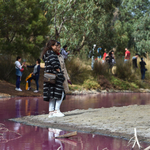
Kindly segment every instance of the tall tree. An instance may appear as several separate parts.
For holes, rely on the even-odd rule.
[[[119,18],[122,23],[125,24],[128,32],[129,38],[128,44],[130,47],[134,47],[134,48],[138,53],[142,55],[146,52],[150,52],[149,48],[150,44],[150,28],[149,23],[150,25],[150,18],[149,20],[150,14],[150,1],[148,0],[122,0],[122,2],[120,8],[119,7],[120,13],[120,18]]]
[[[46,18],[45,18],[41,9],[40,6],[39,0],[23,0],[25,1],[19,0],[2,0],[0,4],[0,53],[10,55],[24,55],[25,53],[25,57],[28,55],[35,57],[33,58],[39,57],[39,55],[41,51],[41,46],[43,46],[43,43],[46,35],[48,31],[48,27]]]
[[[112,48],[114,43],[112,40],[113,33],[113,29],[111,24],[111,20],[113,17],[113,13],[115,9],[116,5],[118,5],[120,1],[114,0],[109,0],[107,1],[103,0],[99,1],[95,0],[87,1],[89,0],[68,0],[58,0],[54,1],[50,0],[40,0],[43,5],[43,7],[44,13],[47,18],[49,25],[50,30],[49,34],[50,38],[54,38],[58,40],[63,44],[68,44],[70,45],[70,49],[72,49],[77,52],[79,52],[83,47],[85,45],[91,48],[93,44],[101,45],[106,46],[109,48]]]

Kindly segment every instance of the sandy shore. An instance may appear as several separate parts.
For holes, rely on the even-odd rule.
[[[11,120],[17,122],[23,123],[29,125],[35,126],[39,126],[45,128],[51,127],[52,128],[57,128],[65,130],[76,130],[80,132],[84,132],[98,134],[117,137],[130,139],[134,134],[134,128],[138,129],[137,130],[137,133],[139,140],[143,141],[150,142],[150,105],[142,105],[138,106],[136,105],[132,105],[130,106],[119,107],[105,108],[97,109],[79,110],[75,110],[67,112],[64,113],[66,117],[56,118],[48,118],[47,114],[35,116],[28,116],[20,118],[10,119]]]

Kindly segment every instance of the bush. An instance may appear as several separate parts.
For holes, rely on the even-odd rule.
[[[133,81],[138,78],[137,77],[133,72],[132,69],[131,65],[132,67],[132,63],[130,62],[128,62],[124,63],[123,60],[117,60],[116,63],[116,72],[115,73],[118,78],[128,81]]]
[[[108,64],[107,63],[103,63],[103,64],[99,62],[95,61],[97,62],[94,63],[93,74],[96,78],[98,75],[104,75],[106,77],[110,76],[109,71]]]
[[[102,88],[103,89],[113,89],[113,87],[109,80],[105,77],[103,75],[99,75],[98,78],[98,83]]]
[[[132,90],[140,88],[139,87],[139,86],[132,82],[130,83],[126,81],[124,81],[120,79],[113,76],[111,78],[111,83],[113,84],[114,88],[116,88],[122,90]]]
[[[91,73],[91,69],[90,71],[86,65],[84,65],[84,63],[78,58],[73,58],[71,59],[66,61],[66,67],[71,80],[73,84],[83,84],[84,80],[86,80],[89,76]]]
[[[96,81],[89,79],[87,80],[85,80],[83,84],[83,87],[89,90],[92,89],[100,89],[101,87]]]

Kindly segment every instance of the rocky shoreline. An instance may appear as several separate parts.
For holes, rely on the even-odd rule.
[[[26,116],[26,117],[10,119],[12,121],[23,123],[27,125],[37,126],[45,128],[58,128],[63,130],[72,131],[85,132],[94,134],[98,134],[121,138],[125,138],[129,140],[134,134],[134,128],[138,129],[137,130],[138,139],[142,141],[149,142],[150,142],[150,105],[133,105],[129,106],[119,107],[103,108],[97,109],[79,110],[75,110],[67,112],[64,113],[66,117],[56,118],[48,118],[48,115],[46,114],[35,116]]]

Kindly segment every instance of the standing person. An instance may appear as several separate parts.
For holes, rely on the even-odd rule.
[[[144,60],[143,59],[142,57],[141,60],[140,64],[141,72],[141,79],[144,80],[145,78],[145,72],[147,69],[145,67],[146,64]]]
[[[94,50],[96,46],[96,43],[95,45],[94,43],[93,48],[91,51],[91,60],[92,58],[91,67],[92,71],[94,68],[94,62],[95,64],[94,55]]]
[[[109,60],[108,61],[111,74],[112,72],[112,68],[114,64],[114,57],[112,52],[113,51],[109,52]]]
[[[127,47],[126,49],[125,47],[125,57],[124,62],[128,62],[130,58],[130,52]]]
[[[100,55],[102,48],[100,46],[97,50],[98,56],[98,61],[100,61],[101,57],[101,53]]]
[[[67,59],[70,52],[71,51],[66,52],[67,50],[67,45],[64,45],[62,49],[61,48],[61,53],[65,60],[66,59]]]
[[[33,71],[32,76],[27,80],[28,82],[28,90],[32,89],[31,88],[30,86],[31,84],[31,80],[34,79],[36,83],[36,90],[33,92],[37,93],[39,90],[39,86],[38,82],[40,73],[40,64],[41,60],[38,58],[35,65],[31,66],[27,66],[29,65],[25,66],[29,68],[34,68]]]
[[[70,79],[68,75],[64,60],[64,58],[60,53],[61,44],[58,42],[57,43],[57,53],[58,57],[61,67],[62,73],[63,71],[65,78],[65,82],[64,80],[63,86],[66,94],[67,93],[69,92],[68,82],[71,83]]]
[[[49,118],[54,117],[63,117],[64,115],[64,114],[60,112],[60,107],[63,99],[65,99],[65,94],[63,86],[63,83],[65,79],[62,71],[61,70],[60,62],[59,62],[57,54],[57,42],[54,40],[50,40],[47,44],[47,45],[43,51],[42,56],[43,61],[44,59],[45,65],[45,72],[50,73],[57,74],[56,83],[54,84],[49,83],[45,82],[44,81],[43,88],[43,97],[44,101],[48,101],[49,103]]]
[[[137,59],[139,55],[137,53],[136,55],[132,57],[133,70],[134,69],[135,71],[137,67],[138,69],[137,63]]]
[[[107,52],[105,48],[103,56],[102,63],[105,63],[105,59],[107,54]]]
[[[20,88],[20,86],[22,74],[21,70],[23,70],[23,68],[22,68],[24,65],[24,63],[21,65],[20,61],[21,63],[21,58],[19,55],[16,59],[15,63],[16,75],[16,86],[15,90],[18,91],[22,91]]]

